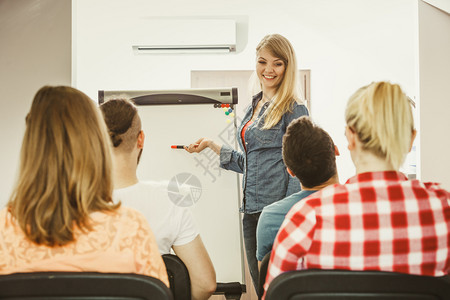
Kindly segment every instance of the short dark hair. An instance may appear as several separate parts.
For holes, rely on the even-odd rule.
[[[325,182],[336,175],[336,162],[334,142],[326,131],[314,124],[306,115],[291,122],[287,129],[283,139],[282,151],[284,163],[296,176],[304,187],[311,188],[321,184]]]
[[[126,151],[130,151],[136,143],[139,134],[141,130],[141,121],[135,106],[130,100],[123,98],[114,98],[100,105],[100,111],[101,109],[113,145],[115,149],[120,149]]]

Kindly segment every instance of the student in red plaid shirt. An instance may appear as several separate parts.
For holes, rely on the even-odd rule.
[[[410,101],[398,85],[385,82],[375,82],[358,90],[349,100],[345,114],[347,125],[345,131],[351,156],[356,168],[356,176],[351,178],[343,185],[336,184],[317,192],[293,206],[287,215],[276,237],[270,260],[265,286],[265,292],[273,278],[286,271],[316,268],[322,269],[373,270],[387,271],[432,276],[441,276],[449,273],[450,265],[450,193],[435,183],[423,183],[417,180],[408,180],[406,176],[398,171],[411,147],[416,134],[414,127]]]

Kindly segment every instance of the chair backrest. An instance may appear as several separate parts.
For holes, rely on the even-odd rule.
[[[162,282],[158,279],[142,275],[134,274],[83,272],[37,272],[35,273],[18,273],[0,276],[0,299],[29,300],[57,299],[84,300],[90,299],[131,300],[173,300],[172,294],[169,288]]]
[[[259,293],[258,291],[259,298],[260,300],[264,292],[264,285],[267,273],[268,266],[270,259],[271,252],[270,252],[266,254],[261,262],[259,273],[259,280],[258,287]]]
[[[170,287],[174,296],[174,300],[182,300],[191,298],[191,285],[190,280],[189,273],[185,265],[181,259],[175,255],[169,254],[162,255],[164,263],[165,263],[169,279]]]
[[[402,300],[439,300],[450,299],[450,280],[448,276],[438,277],[422,276],[388,272],[366,271],[328,270],[304,270],[283,273],[275,278],[271,283],[266,294],[266,300],[283,300],[287,299],[294,300],[327,300],[348,299],[355,300],[370,299],[385,300],[389,299]]]

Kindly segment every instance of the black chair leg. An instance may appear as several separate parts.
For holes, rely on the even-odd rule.
[[[224,295],[226,299],[233,300],[237,300],[241,299],[241,296],[244,291],[245,293],[245,285],[242,285],[238,282],[233,282],[231,283],[217,283],[217,285],[216,292],[213,294],[222,294]]]

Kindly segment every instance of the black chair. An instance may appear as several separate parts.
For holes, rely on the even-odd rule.
[[[169,288],[162,282],[158,279],[142,275],[134,274],[105,273],[87,272],[37,272],[35,273],[18,273],[0,276],[0,299],[17,300],[42,300],[46,299],[77,300],[97,299],[124,300],[173,300],[172,294]]]
[[[182,300],[191,299],[191,285],[190,280],[189,273],[184,263],[178,256],[171,254],[162,255],[164,263],[165,263],[169,279],[170,288],[174,296],[174,300]],[[240,299],[242,292],[245,292],[245,288],[241,284],[237,282],[230,283],[217,283],[217,288],[213,295],[224,295],[226,299]]]
[[[450,280],[448,276],[436,277],[412,275],[390,272],[364,271],[330,270],[312,270],[307,270],[287,272],[276,277],[269,286],[266,296],[266,300],[283,300],[287,299],[294,300],[342,300],[346,299],[357,300],[377,299],[382,300],[392,299],[399,300],[446,300],[450,299]]]
[[[191,285],[190,280],[189,273],[185,265],[181,259],[175,255],[171,254],[162,255],[167,271],[171,290],[173,294],[175,300],[180,300],[191,299]]]
[[[266,254],[261,262],[259,273],[258,293],[258,298],[261,299],[264,292],[264,285],[267,273],[268,266],[270,259],[271,252],[270,252]]]

